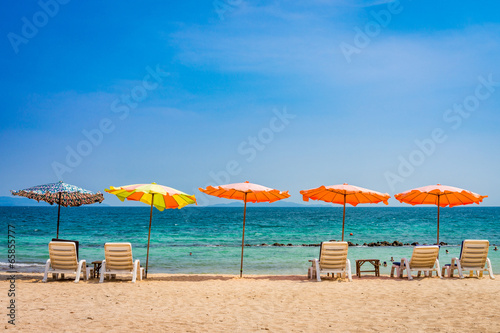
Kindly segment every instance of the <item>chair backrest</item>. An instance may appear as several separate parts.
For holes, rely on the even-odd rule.
[[[77,258],[79,258],[79,241],[71,240],[67,240],[63,239],[53,238],[52,241],[55,242],[71,242],[75,243],[76,248]]]
[[[432,268],[434,265],[437,258],[439,254],[439,245],[431,245],[429,246],[415,246],[413,250],[412,256],[410,260],[410,264],[412,268]]]
[[[462,243],[460,258],[461,265],[464,267],[473,267],[484,268],[486,261],[489,249],[489,240],[464,240]]]
[[[320,262],[319,262],[321,269],[345,269],[348,250],[348,242],[322,242],[320,250]]]
[[[133,264],[132,247],[130,243],[106,243],[104,247],[105,252],[106,266],[106,270],[118,270],[133,271]]]
[[[76,248],[75,242],[59,242],[61,241],[53,242],[51,241],[49,244],[49,255],[51,263],[51,267],[54,269],[69,270],[76,270],[78,263]]]

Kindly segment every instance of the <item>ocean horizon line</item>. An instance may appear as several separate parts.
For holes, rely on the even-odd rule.
[[[343,205],[324,205],[320,204],[316,205],[303,205],[299,204],[289,205],[279,205],[256,203],[247,203],[247,208],[337,208],[342,209]],[[355,208],[356,209],[364,208],[371,209],[382,208],[380,209],[397,208],[407,209],[412,208],[423,209],[430,208],[435,209],[438,207],[434,205],[418,205],[414,206],[408,205],[409,206],[371,205],[355,206],[347,205],[346,208],[349,209]],[[150,206],[144,204],[142,205],[120,205],[98,204],[94,204],[90,205],[85,205],[74,207],[62,207],[65,208],[143,208],[150,209]],[[182,208],[183,209],[215,208],[244,208],[243,204],[230,203],[226,204],[202,205],[189,205]],[[41,203],[40,205],[0,205],[0,207],[27,208],[57,208],[57,205],[45,205]],[[439,207],[442,209],[457,209],[480,208],[500,208],[500,206],[476,205],[471,205],[466,206],[446,207]]]

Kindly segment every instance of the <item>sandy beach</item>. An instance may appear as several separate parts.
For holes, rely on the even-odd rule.
[[[82,329],[95,332],[112,331],[220,332],[225,331],[242,332],[271,331],[314,332],[337,331],[362,332],[367,331],[389,331],[500,332],[500,280],[470,278],[462,279],[417,278],[412,281],[389,278],[389,276],[353,278],[353,282],[325,279],[321,282],[310,281],[304,276],[247,276],[241,279],[230,275],[184,275],[150,274],[148,280],[139,281],[134,284],[125,278],[99,284],[97,280],[81,281],[77,284],[69,280],[41,282],[42,274],[17,274],[16,287],[16,326],[9,325],[4,314],[5,328],[23,331],[76,331]],[[7,313],[9,284],[6,273],[1,273],[2,294],[1,307]]]

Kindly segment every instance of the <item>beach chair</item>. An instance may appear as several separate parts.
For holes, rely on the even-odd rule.
[[[320,275],[323,273],[332,273],[332,277],[336,273],[341,275],[344,279],[347,273],[348,281],[352,281],[351,268],[349,259],[347,259],[348,247],[348,242],[321,242],[319,259],[312,259],[312,266],[309,270],[308,275],[309,279],[317,278],[317,281],[321,281]]]
[[[403,277],[403,272],[406,268],[408,280],[412,280],[412,271],[418,271],[418,277],[421,273],[423,271],[426,277],[430,274],[431,277],[434,270],[438,276],[442,278],[438,259],[439,249],[439,245],[433,245],[431,246],[415,246],[410,260],[406,258],[402,258],[400,262],[393,262],[391,270],[391,277],[394,277],[394,270],[396,270],[398,277]]]
[[[487,256],[489,248],[489,240],[463,240],[459,258],[452,258],[451,264],[446,264],[442,269],[442,273],[444,276],[446,271],[448,277],[453,277],[453,273],[455,269],[458,270],[459,276],[460,278],[464,278],[463,271],[469,271],[469,275],[472,276],[475,270],[478,277],[482,277],[485,270],[488,272],[491,279],[495,278],[490,260]]]
[[[48,246],[49,248],[49,258],[46,263],[45,268],[43,282],[47,282],[48,273],[53,273],[53,278],[57,279],[60,273],[62,278],[66,274],[76,274],[75,283],[79,283],[80,276],[83,272],[85,280],[88,280],[89,276],[89,271],[86,267],[86,260],[78,260],[75,242],[51,241]]]
[[[76,249],[77,258],[79,258],[79,241],[73,240],[62,239],[56,238],[52,238],[51,242],[71,242],[75,243]]]
[[[104,247],[105,253],[105,258],[102,262],[100,273],[100,283],[104,282],[105,275],[128,274],[132,274],[132,282],[135,284],[137,276],[142,280],[144,273],[144,268],[140,267],[140,262],[137,258],[134,262],[132,254],[132,245],[129,243],[106,243]]]

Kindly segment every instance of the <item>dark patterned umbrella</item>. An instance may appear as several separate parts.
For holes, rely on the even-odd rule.
[[[103,194],[99,192],[95,193],[81,188],[74,185],[67,184],[60,181],[59,182],[40,185],[29,188],[16,191],[11,191],[12,195],[19,196],[23,196],[28,198],[37,200],[38,202],[43,201],[47,202],[52,205],[56,202],[58,204],[57,237],[58,238],[59,231],[60,209],[61,206],[70,207],[80,206],[86,204],[101,203],[104,199]]]

